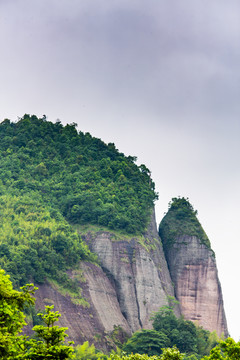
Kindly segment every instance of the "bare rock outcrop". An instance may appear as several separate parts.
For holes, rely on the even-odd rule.
[[[228,334],[226,319],[223,304],[223,300],[220,282],[219,283],[217,268],[215,258],[213,252],[195,236],[179,236],[167,254],[167,258],[171,276],[175,286],[175,294],[180,303],[181,312],[185,318],[198,324],[211,331],[216,331],[219,336],[223,333],[226,337]]]
[[[115,326],[120,326],[122,330],[129,334],[131,333],[129,326],[120,309],[117,297],[117,293],[108,278],[100,267],[90,263],[83,263],[81,265],[81,271],[84,275],[84,281],[79,281],[79,286],[82,290],[82,295],[88,304],[86,305],[77,304],[69,295],[64,295],[52,284],[46,283],[42,285],[38,286],[38,290],[36,293],[36,308],[43,309],[45,305],[50,305],[54,304],[54,309],[59,311],[61,314],[58,325],[68,328],[68,340],[72,340],[77,344],[82,344],[85,340],[94,343],[99,349],[108,350],[114,346],[110,336]],[[70,273],[70,277],[74,277],[74,273]]]
[[[228,336],[228,332],[223,302],[222,292],[217,270],[215,255],[211,248],[210,242],[200,223],[196,217],[197,213],[187,199],[183,198],[174,198],[167,213],[160,224],[159,231],[163,242],[164,250],[172,280],[175,288],[175,296],[180,303],[180,310],[185,319],[193,321],[209,331],[216,331],[218,335]]]
[[[168,305],[168,295],[173,296],[174,293],[171,280],[162,248],[161,242],[157,232],[154,214],[147,232],[142,238],[126,238],[117,239],[115,235],[109,232],[100,232],[96,234],[89,233],[84,237],[93,252],[97,253],[102,267],[106,274],[111,280],[116,290],[120,306],[122,313],[127,321],[132,332],[133,332],[143,327],[148,328],[152,327],[150,319],[153,312],[158,310],[162,305]]]
[[[150,320],[152,313],[164,305],[168,305],[168,296],[174,296],[174,291],[162,246],[157,230],[154,213],[144,236],[131,238],[123,235],[120,239],[115,233],[106,231],[90,232],[82,236],[99,258],[100,266],[83,262],[79,265],[82,279],[78,280],[82,293],[83,298],[87,301],[88,306],[79,305],[68,295],[63,295],[60,290],[52,284],[47,283],[40,285],[36,295],[36,305],[37,309],[43,309],[45,305],[53,304],[62,315],[59,322],[60,326],[68,327],[69,340],[74,340],[75,344],[82,343],[87,340],[103,350],[112,348],[114,345],[111,340],[111,333],[117,328],[124,333],[130,334],[135,331],[142,328],[151,328],[152,324]],[[73,271],[69,271],[69,277],[77,279]]]

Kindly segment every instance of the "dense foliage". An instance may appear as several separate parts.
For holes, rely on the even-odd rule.
[[[147,168],[143,165],[139,167],[134,163],[135,158],[125,156],[117,151],[114,144],[105,144],[99,139],[94,138],[88,133],[77,132],[75,124],[63,126],[58,120],[55,124],[47,121],[45,117],[39,119],[35,116],[26,115],[15,124],[5,119],[0,125],[0,212],[2,220],[0,227],[0,266],[10,274],[15,285],[22,285],[29,280],[41,284],[47,277],[63,284],[65,288],[75,286],[66,275],[66,269],[75,267],[81,259],[96,261],[96,257],[91,253],[78,234],[73,228],[74,224],[85,224],[89,223],[104,226],[131,234],[142,233],[146,227],[156,194]]]
[[[163,247],[167,250],[168,247],[173,245],[177,238],[185,235],[194,236],[198,237],[203,244],[210,248],[210,242],[199,221],[197,218],[197,212],[190,203],[188,199],[182,198],[173,198],[169,205],[169,208],[167,213],[162,220],[159,227],[159,234],[163,242]]]
[[[208,355],[210,351],[217,343],[217,336],[215,334],[196,326],[193,322],[185,320],[181,317],[177,319],[171,307],[162,307],[153,317],[153,326],[154,330],[144,330],[136,332],[126,343],[122,349],[128,353],[136,353],[152,355],[159,355],[162,353],[162,349],[170,346],[172,347],[176,346],[181,352],[189,355],[193,355],[196,360],[204,355]]]
[[[63,126],[60,122],[52,123],[43,118],[39,119],[35,116],[26,115],[15,124],[5,119],[0,125],[0,161],[2,186],[8,189],[11,194],[16,195],[29,193],[33,196],[37,196],[46,203],[56,208],[72,223],[90,223],[103,225],[113,229],[122,229],[126,232],[135,234],[143,232],[146,227],[156,194],[154,190],[154,184],[151,180],[149,171],[144,165],[138,166],[134,163],[135,157],[126,157],[115,148],[114,144],[110,143],[107,145],[99,139],[93,137],[88,133],[77,132],[75,124]]]
[[[173,312],[172,308],[168,307],[163,307],[154,315],[153,320],[153,328],[157,331],[162,332],[167,335],[170,341],[170,346],[176,346],[182,352],[189,354],[208,355],[211,348],[215,346],[217,342],[217,335],[206,330],[201,327],[195,325],[192,321],[186,320],[185,321],[183,317],[177,318]]]
[[[34,300],[32,299],[31,294],[35,289],[30,290],[29,286],[23,288],[21,292],[14,290],[11,282],[8,275],[6,277],[4,270],[0,269],[0,359],[8,359],[11,355],[13,359],[22,343],[22,338],[19,338],[18,335],[22,328],[25,323],[25,317],[22,311],[25,305],[33,304]]]
[[[224,341],[220,341],[218,345],[214,348],[211,350],[210,355],[203,358],[203,360],[239,360],[240,358],[240,342],[235,342],[232,338],[228,338]]]
[[[130,354],[131,353],[147,354],[150,356],[154,355],[158,355],[162,352],[161,349],[170,346],[170,342],[168,337],[163,332],[159,332],[154,330],[147,330],[143,329],[143,330],[135,332],[133,335],[127,342],[123,348],[123,350]]]
[[[0,266],[10,274],[14,284],[19,286],[27,282],[29,279],[37,283],[43,283],[46,277],[53,279],[67,286],[73,286],[73,282],[69,280],[66,274],[67,269],[75,266],[81,259],[96,260],[95,256],[91,254],[85,243],[83,243],[80,237],[56,210],[52,210],[47,208],[37,200],[26,195],[21,196],[1,195],[0,200],[1,224],[0,229]]]
[[[61,328],[55,325],[61,315],[57,312],[53,312],[51,307],[46,307],[46,314],[38,314],[43,318],[44,325],[38,325],[33,328],[36,334],[36,338],[29,339],[29,338],[20,334],[22,327],[26,324],[24,320],[25,316],[23,312],[24,307],[34,303],[34,298],[31,296],[36,289],[29,285],[24,286],[20,291],[14,290],[11,282],[9,276],[5,275],[4,271],[0,269],[0,356],[2,360],[21,360],[25,359],[32,360],[41,360],[46,359],[53,360],[68,359],[71,355],[73,350],[70,344],[65,344],[64,341],[67,336],[65,332],[66,328]]]

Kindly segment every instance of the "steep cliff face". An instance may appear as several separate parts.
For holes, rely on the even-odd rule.
[[[95,344],[99,349],[108,350],[114,346],[111,336],[111,332],[113,331],[115,326],[120,326],[124,332],[131,334],[129,326],[120,309],[117,297],[117,293],[109,280],[101,268],[90,263],[81,263],[81,269],[84,275],[82,281],[79,281],[79,286],[82,290],[82,296],[89,304],[84,306],[78,304],[68,295],[64,295],[51,284],[47,283],[43,285],[38,286],[38,290],[36,293],[36,309],[43,309],[45,305],[50,305],[54,304],[54,309],[59,311],[61,315],[58,325],[68,328],[67,332],[69,336],[67,340],[73,340],[76,345],[88,341]],[[74,273],[70,272],[70,277],[75,277]]]
[[[175,209],[166,215],[160,226],[160,232],[163,240],[164,250],[156,228],[156,223],[154,213],[145,235],[138,237],[129,237],[106,231],[90,231],[81,235],[93,251],[98,254],[100,266],[84,262],[79,265],[83,276],[79,281],[79,286],[82,290],[82,295],[88,302],[88,307],[73,303],[71,296],[63,295],[50,284],[41,285],[37,293],[37,307],[42,308],[47,304],[55,303],[55,309],[61,312],[60,326],[68,326],[69,339],[78,344],[88,340],[99,348],[108,350],[114,345],[110,334],[117,328],[121,327],[122,335],[131,333],[142,328],[151,328],[152,324],[150,320],[152,313],[164,305],[168,305],[168,296],[175,296],[179,301],[179,307],[175,309],[177,315],[183,314],[185,318],[193,321],[211,331],[216,330],[219,336],[223,333],[228,334],[221,289],[214,254],[210,247],[210,243],[196,219],[193,230],[190,225],[187,213],[177,212],[177,222],[174,213]],[[77,278],[73,270],[68,276]],[[193,231],[193,235],[188,234]]]
[[[127,238],[117,239],[114,234],[107,232],[100,232],[94,235],[90,233],[85,236],[85,239],[88,243],[92,251],[97,252],[102,267],[106,274],[111,280],[116,290],[120,308],[132,332],[133,332],[143,327],[147,328],[151,327],[150,317],[153,312],[158,310],[162,306],[168,304],[168,295],[173,296],[173,289],[169,273],[156,227],[154,215],[147,232],[143,238]]]
[[[188,208],[189,212],[184,207],[186,204],[178,202],[177,206],[172,206],[160,225],[160,231],[164,245],[164,248],[170,272],[175,288],[175,295],[180,304],[181,314],[187,319],[196,322],[204,328],[211,331],[216,331],[219,336],[223,333],[226,337],[228,333],[226,319],[224,310],[222,293],[218,275],[215,257],[208,240],[196,217],[192,207]]]
[[[128,334],[140,329],[152,327],[150,319],[152,313],[164,305],[168,305],[168,296],[174,296],[174,291],[169,272],[156,226],[155,216],[153,215],[147,231],[143,237],[128,238],[123,236],[120,240],[116,234],[108,232],[89,232],[83,236],[92,250],[98,254],[100,266],[82,262],[80,266],[83,278],[79,281],[79,286],[82,290],[82,296],[88,301],[88,306],[82,306],[74,303],[70,296],[61,294],[53,285],[48,284],[40,285],[36,295],[36,307],[42,309],[45,305],[54,304],[56,309],[62,314],[59,325],[68,327],[69,340],[74,340],[76,344],[82,343],[87,340],[102,349],[110,349],[113,345],[110,334],[118,327]],[[70,277],[75,278],[74,272],[69,272]]]
[[[167,257],[170,273],[175,286],[175,294],[180,303],[181,312],[186,319],[196,322],[204,328],[213,331],[215,330],[219,336],[223,333],[226,337],[228,333],[223,303],[221,287],[218,277],[216,262],[212,252],[195,236],[179,236],[176,240],[173,246],[167,253]]]

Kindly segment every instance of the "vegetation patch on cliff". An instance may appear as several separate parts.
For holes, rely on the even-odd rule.
[[[197,217],[197,212],[190,203],[189,200],[183,197],[184,198],[173,198],[169,204],[169,208],[167,213],[162,220],[159,227],[159,234],[162,240],[164,249],[171,247],[175,242],[178,237],[186,235],[192,236],[196,236],[200,240],[202,244],[206,245],[210,249],[211,247],[210,242]]]

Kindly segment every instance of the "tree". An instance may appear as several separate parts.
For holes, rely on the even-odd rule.
[[[44,325],[37,325],[32,329],[36,332],[37,340],[34,339],[29,342],[30,346],[30,350],[28,352],[28,358],[32,360],[45,360],[43,359],[59,360],[68,359],[74,350],[70,345],[74,343],[69,341],[68,345],[64,344],[64,339],[68,336],[65,332],[66,328],[62,328],[58,326],[54,325],[61,315],[58,311],[54,312],[52,310],[55,306],[45,306],[46,314],[38,314],[42,319],[44,321]]]
[[[25,320],[25,316],[23,312],[23,308],[28,305],[34,304],[34,299],[31,295],[35,292],[36,288],[31,285],[27,285],[21,288],[21,291],[14,290],[11,282],[9,276],[5,274],[4,270],[0,269],[0,358],[4,360],[5,359],[17,359],[17,357],[22,351],[26,338],[19,335],[23,326],[26,325]]]
[[[21,291],[14,290],[8,274],[6,276],[4,270],[0,269],[0,358],[3,360],[22,360],[26,359],[31,360],[63,360],[69,358],[73,350],[71,346],[72,343],[64,344],[64,340],[67,335],[65,332],[66,328],[61,328],[55,325],[61,315],[57,312],[52,312],[53,306],[46,306],[46,314],[39,314],[45,324],[43,325],[36,325],[33,329],[37,335],[37,339],[30,339],[26,336],[20,335],[23,326],[26,325],[25,320],[25,316],[23,312],[24,307],[34,304],[35,300],[32,296],[36,289],[31,283],[21,288]]]
[[[235,342],[232,338],[228,338],[224,341],[220,341],[218,345],[210,351],[210,355],[209,356],[205,356],[202,360],[239,360],[240,358],[240,342]]]
[[[153,327],[155,330],[166,334],[170,341],[170,346],[175,346],[182,352],[188,354],[197,354],[203,356],[209,354],[211,348],[216,345],[217,339],[216,334],[210,332],[200,327],[198,327],[192,322],[188,320],[184,320],[184,317],[177,318],[173,312],[173,308],[168,306],[163,306],[159,311],[155,313],[152,319],[153,321]]]
[[[109,360],[160,360],[160,357],[153,355],[155,356],[149,356],[146,354],[141,354],[135,353],[137,354],[131,354],[127,355],[125,354],[121,355],[112,353],[108,359]]]
[[[162,360],[182,360],[184,358],[184,354],[181,354],[179,350],[175,347],[171,348],[167,348],[163,349],[162,354],[160,358]]]
[[[170,342],[168,338],[164,333],[155,331],[156,330],[147,330],[143,329],[142,331],[138,331],[134,333],[132,337],[128,340],[123,348],[123,350],[127,352],[128,353],[132,353],[147,354],[150,356],[154,355],[158,355],[162,353],[162,348],[166,347],[170,345]]]

